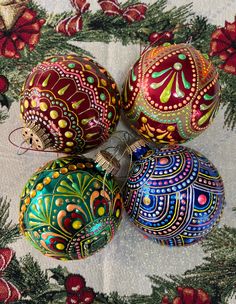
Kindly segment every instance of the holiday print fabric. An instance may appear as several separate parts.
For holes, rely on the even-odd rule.
[[[117,0],[51,0],[0,0],[0,163],[1,167],[0,180],[0,303],[61,303],[154,304],[236,304],[236,236],[234,187],[235,165],[235,138],[236,112],[235,108],[236,76],[236,23],[234,19],[236,4],[234,0],[222,1],[216,5],[214,1],[193,1],[192,7],[186,0],[121,1]],[[13,130],[21,127],[19,103],[19,95],[25,78],[36,64],[53,55],[75,53],[93,57],[111,73],[121,89],[130,67],[138,58],[145,47],[159,43],[180,43],[189,41],[215,64],[220,74],[222,90],[221,108],[212,126],[200,136],[186,145],[201,152],[214,162],[223,177],[227,204],[218,228],[205,241],[189,247],[175,248],[163,247],[143,237],[129,222],[125,215],[120,228],[113,241],[97,254],[82,261],[62,262],[45,257],[28,243],[19,233],[18,225],[19,209],[19,197],[25,183],[36,169],[48,161],[56,158],[57,154],[29,152],[21,156],[17,155],[17,148],[11,145],[8,137]],[[22,143],[20,129],[11,135],[11,140],[18,145]],[[130,131],[124,120],[121,120],[117,130]],[[111,147],[114,143],[112,138],[106,145]],[[90,153],[88,157],[93,157],[99,149]],[[124,167],[120,175],[127,173]]]

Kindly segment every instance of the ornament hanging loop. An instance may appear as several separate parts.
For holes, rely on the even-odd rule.
[[[27,148],[23,148],[23,145],[28,142],[25,140],[20,144],[19,148],[18,146],[17,155],[21,156],[22,155],[23,155],[29,151],[32,147],[32,143],[29,144],[31,145]],[[22,150],[23,150],[23,152],[19,152]]]

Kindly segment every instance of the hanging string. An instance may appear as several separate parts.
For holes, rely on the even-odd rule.
[[[20,130],[24,129],[24,127],[19,127],[10,132],[8,136],[8,140],[14,147],[18,148],[17,152],[17,155],[24,155],[26,152],[31,151],[45,153],[57,153],[58,155],[58,151],[48,150],[37,150],[32,148],[32,142],[30,142],[29,147],[23,147],[23,144],[28,142],[25,140],[19,145],[16,144],[12,139],[12,135],[16,132]],[[24,153],[18,153],[21,150],[25,150]]]
[[[18,148],[17,153],[17,155],[21,155],[19,156],[24,155],[27,151],[28,153],[28,151],[32,146],[32,141],[31,139],[30,146],[28,148],[24,148],[21,146],[25,145],[23,144],[27,142],[25,139],[20,145]],[[21,154],[20,151],[22,148],[23,152]]]
[[[124,176],[120,176],[116,178],[122,179],[126,178],[125,179],[121,187],[120,186],[120,191],[122,192],[128,179],[128,173],[130,172],[132,165],[133,157],[132,159],[132,154],[130,150],[130,147],[129,142],[131,141],[132,137],[130,133],[126,131],[122,131],[116,131],[112,137],[118,139],[121,143],[125,145],[125,148],[118,160],[120,162],[123,158],[126,153],[129,153],[130,155],[128,169],[127,174]],[[119,149],[122,147],[119,147],[119,148],[113,156],[112,155],[111,161],[114,159],[119,152]],[[115,147],[108,147],[106,150],[114,148],[117,148],[117,146]],[[122,134],[122,137],[119,136],[119,134]],[[104,182],[105,184],[105,180],[104,178]],[[105,176],[104,177],[105,179]]]

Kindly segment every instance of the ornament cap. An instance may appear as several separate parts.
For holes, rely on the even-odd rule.
[[[118,172],[120,168],[120,164],[118,160],[110,153],[106,151],[103,150],[99,152],[96,157],[96,163],[104,170],[108,173],[112,175],[116,175]]]
[[[129,146],[128,150],[129,154],[133,154],[132,153],[137,151],[139,149],[146,146],[146,142],[142,139],[135,141],[134,143]]]
[[[51,140],[46,132],[46,129],[42,127],[34,122],[29,122],[31,123],[27,123],[23,129],[22,134],[25,140],[32,148],[32,149],[39,150],[44,150],[52,146]]]

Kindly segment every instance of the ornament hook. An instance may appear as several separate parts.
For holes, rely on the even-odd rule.
[[[17,156],[18,154],[19,156],[23,155],[29,151],[32,147],[32,142],[31,140],[30,145],[28,148],[24,148],[23,146],[25,142],[26,143],[28,142],[25,140],[23,141],[22,142],[18,148],[17,152]],[[22,148],[23,152],[20,152]]]

